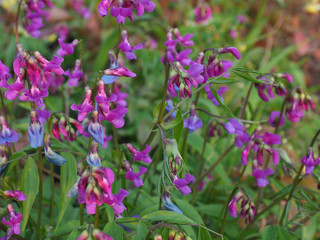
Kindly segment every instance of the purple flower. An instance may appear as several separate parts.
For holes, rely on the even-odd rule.
[[[147,154],[151,151],[151,147],[148,145],[146,145],[145,149],[142,151],[138,151],[135,147],[130,144],[126,144],[126,145],[128,149],[131,153],[133,156],[133,161],[141,161],[146,163],[149,164],[153,161],[152,160]]]
[[[194,11],[195,17],[195,21],[197,24],[202,23],[204,24],[207,23],[210,18],[212,18],[212,11],[210,7],[211,6],[205,5],[201,5],[197,7],[196,7]]]
[[[84,75],[82,71],[81,70],[81,60],[77,59],[75,63],[75,66],[73,72],[71,73],[69,69],[64,73],[64,75],[69,77],[68,84],[68,86],[72,86],[74,87],[78,86],[78,82],[83,76]]]
[[[293,81],[293,77],[288,73],[278,73],[276,76],[280,78],[284,78],[290,83],[294,82]]]
[[[270,183],[266,177],[273,174],[273,173],[272,169],[268,168],[264,170],[258,168],[258,164],[257,161],[254,161],[253,164],[253,169],[252,174],[254,178],[255,176],[257,183],[258,187],[264,187]]]
[[[241,59],[241,54],[237,48],[233,47],[223,47],[225,48],[221,48],[217,49],[217,52],[220,53],[230,53],[236,58],[239,60]]]
[[[116,7],[112,7],[110,13],[111,16],[115,17],[119,25],[120,23],[125,24],[125,18],[129,18],[131,21],[131,22],[133,21],[132,10],[131,8]]]
[[[181,179],[176,177],[173,181],[173,183],[178,190],[184,195],[187,195],[192,192],[191,191],[190,187],[188,185],[194,178],[195,177],[189,174],[186,174],[184,179]]]
[[[94,140],[102,145],[104,144],[105,132],[103,127],[99,121],[98,118],[98,112],[99,111],[95,110],[92,113],[92,118],[90,122],[89,123],[88,127],[88,131],[90,135],[93,139]]]
[[[303,159],[302,157],[301,161],[305,166],[305,174],[307,174],[311,175],[313,171],[314,167],[320,163],[320,158],[314,159],[314,154],[312,149],[311,146],[308,150],[308,152],[307,156],[303,156]]]
[[[31,113],[31,119],[30,124],[28,128],[28,137],[30,144],[31,147],[36,148],[41,147],[43,144],[44,131],[44,127],[43,125],[38,119],[36,111],[32,110]]]
[[[217,106],[220,105],[219,103],[212,93],[211,88],[210,90],[210,86],[208,86],[208,85],[204,87],[205,92],[206,90],[207,98],[212,101],[213,104]],[[228,88],[224,86],[223,86],[216,90],[217,93],[220,97],[221,101],[223,101],[223,98],[220,96],[225,92],[226,92]],[[213,84],[209,84],[211,85]]]
[[[137,173],[134,172],[131,167],[130,164],[127,163],[126,166],[127,171],[125,177],[127,179],[133,182],[136,187],[139,187],[144,185],[142,180],[140,176],[147,172],[147,168],[140,166],[139,168],[139,172]]]
[[[91,147],[90,151],[87,156],[86,159],[88,164],[94,167],[100,167],[101,165],[101,160],[98,153],[98,148],[99,144],[98,143],[93,141]]]
[[[11,204],[8,204],[7,207],[9,215],[9,219],[7,222],[5,217],[2,218],[2,223],[5,225],[9,225],[11,230],[11,234],[19,234],[21,233],[20,229],[20,225],[22,217],[22,214],[18,212],[16,212]]]
[[[265,132],[262,137],[262,142],[263,140],[264,144],[269,145],[273,145],[275,144],[280,145],[281,143],[281,136],[277,134],[273,134],[268,132]]]
[[[117,59],[113,51],[109,51],[110,68],[108,69],[113,69],[118,67],[118,64]],[[108,75],[104,75],[101,79],[103,80],[105,84],[110,84],[114,82],[118,79],[118,76]]]
[[[90,11],[90,9],[85,7],[84,4],[84,0],[72,0],[72,4],[74,8],[74,10],[78,13],[84,18],[89,18],[91,14]]]
[[[115,68],[104,70],[104,74],[107,75],[128,77],[135,77],[136,75],[136,74],[132,72],[128,69],[124,67],[119,67]]]
[[[142,44],[140,43],[133,47],[131,46],[128,39],[128,35],[126,30],[122,30],[121,35],[121,40],[122,38],[120,45],[119,44],[119,49],[120,49],[125,53],[127,60],[137,59],[133,51],[134,50],[138,50],[143,48]]]
[[[17,190],[6,190],[8,191],[4,191],[3,193],[5,196],[14,198],[18,200],[19,201],[23,201],[27,199],[25,194],[21,191]]]
[[[66,159],[61,156],[52,150],[51,145],[51,136],[49,134],[45,134],[44,139],[44,147],[45,155],[48,161],[53,164],[59,166],[61,166],[65,164],[66,163]]]
[[[0,81],[5,80],[5,81],[10,78],[12,77],[10,73],[10,71],[8,67],[1,62],[1,59],[0,62]]]
[[[192,33],[187,34],[181,37],[179,30],[176,28],[173,30],[175,35],[177,39],[181,45],[181,46],[185,47],[189,47],[194,45],[194,42],[190,39],[192,38],[194,34]]]
[[[231,29],[231,32],[230,30],[229,34],[231,38],[236,38],[237,37],[237,33],[236,29]]]
[[[230,215],[235,218],[239,215],[237,215],[237,210],[236,205],[243,197],[243,196],[242,192],[237,192],[239,193],[235,194],[231,201],[229,202],[228,207]]]
[[[190,114],[189,118],[185,119],[184,122],[184,128],[187,128],[192,132],[197,129],[199,129],[203,126],[203,122],[202,121],[199,117],[196,112],[195,106],[192,106],[190,110]]]
[[[100,1],[100,2],[98,6],[98,11],[101,17],[104,17],[108,14],[108,10],[113,1],[114,0],[104,0]]]
[[[282,126],[285,122],[284,116],[282,115],[279,123],[279,120],[281,113],[278,111],[272,111],[271,113],[268,121],[271,126],[275,127],[279,124],[279,126]]]
[[[75,102],[71,107],[72,110],[80,112],[78,114],[78,121],[83,121],[83,120],[87,115],[90,112],[94,110],[94,108],[92,104],[92,98],[91,100],[92,95],[92,91],[88,88],[87,87],[85,97],[81,104],[80,105],[76,105]]]
[[[247,17],[243,15],[239,15],[238,14],[237,19],[238,22],[243,24],[247,22]]]
[[[62,75],[64,72],[64,71],[61,67],[61,63],[65,60],[61,57],[53,56],[53,60],[49,61],[42,56],[37,50],[34,54],[36,59],[37,59],[44,72],[52,72],[58,75]]]
[[[237,121],[236,119],[232,118],[226,123],[225,127],[226,131],[230,134],[235,134],[235,144],[238,148],[242,148],[244,144],[245,143],[246,143],[250,140],[250,136],[249,135],[245,130],[241,122]]]
[[[76,240],[88,240],[89,236],[89,234],[87,230],[84,230],[79,236]]]
[[[58,50],[57,53],[60,57],[65,57],[63,56],[69,55],[74,53],[74,48],[78,45],[79,41],[76,39],[71,42],[73,43],[64,43],[64,39],[63,38],[59,38],[58,41],[61,48],[61,49]]]
[[[45,109],[45,106],[43,106],[42,109],[36,109],[37,114],[39,121],[43,124],[45,124],[46,121],[51,115],[50,111]]]
[[[5,82],[6,84],[5,86],[0,84],[0,87],[10,89],[5,92],[5,97],[10,100],[14,100],[20,93],[21,91],[25,89],[25,86],[23,78],[19,77],[17,77],[16,80],[11,86],[9,85]]]
[[[4,144],[10,146],[11,143],[17,142],[20,136],[15,131],[10,128],[5,119],[4,116],[0,116],[0,123],[1,127],[0,138],[0,145]]]

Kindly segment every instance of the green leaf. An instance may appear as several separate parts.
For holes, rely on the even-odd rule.
[[[136,240],[138,240],[145,239],[149,231],[148,230],[146,224],[142,221],[140,220],[138,224],[138,227],[136,236]]]
[[[199,240],[201,239],[202,240],[211,240],[211,237],[207,230],[202,228],[199,228],[198,237]]]
[[[73,230],[69,235],[67,239],[68,240],[73,240],[78,238],[80,234],[78,230]]]
[[[212,93],[216,99],[219,103],[220,105],[230,116],[235,118],[235,117],[232,112],[225,104],[221,99],[217,92],[216,91],[213,87],[210,87]]]
[[[60,192],[60,197],[59,212],[58,216],[57,225],[55,231],[57,230],[63,218],[65,212],[72,198],[67,197],[67,194],[71,188],[75,183],[77,179],[77,166],[76,161],[74,157],[71,153],[66,153],[64,157],[67,161],[61,168],[61,172],[60,187],[61,185]]]
[[[114,222],[110,222],[108,223],[107,223],[103,230],[103,232],[104,232],[110,236],[114,239],[121,240],[123,240],[123,228],[118,225],[118,224]]]
[[[154,107],[153,112],[153,117],[156,122],[158,119],[159,111],[161,106],[161,102],[159,103]]]
[[[23,170],[22,177],[21,189],[24,194],[25,194],[27,198],[23,203],[23,216],[21,230],[23,232],[26,226],[33,204],[38,193],[39,187],[39,178],[38,169],[34,161],[31,157],[28,157],[28,158]]]
[[[272,240],[276,239],[277,235],[277,233],[275,227],[271,225],[268,225],[264,230],[262,234],[262,240]]]
[[[167,130],[173,128],[182,122],[183,122],[183,118],[181,112],[177,110],[176,113],[176,117],[174,118],[175,119],[169,122],[166,122],[160,125],[164,128],[163,129]]]
[[[156,221],[163,221],[168,223],[181,224],[197,224],[197,223],[184,215],[174,212],[168,211],[164,211],[160,210],[160,211],[153,212],[142,217],[141,219],[144,220],[153,222]]]
[[[245,80],[255,83],[263,84],[265,85],[268,84],[263,81],[257,79],[253,77],[249,74],[245,72],[239,71],[235,71],[237,70],[233,71],[234,73]]]
[[[26,153],[23,151],[18,151],[11,155],[9,160],[11,163],[10,162],[10,166],[7,171],[8,172],[10,172],[18,162],[18,160],[19,160],[26,156]]]
[[[174,201],[182,212],[188,217],[196,222],[200,224],[204,224],[204,223],[200,215],[196,209],[187,201],[186,200],[174,199]]]
[[[179,145],[180,139],[181,139],[181,135],[183,128],[184,123],[182,120],[180,123],[173,128],[173,135],[176,140],[178,145]]]

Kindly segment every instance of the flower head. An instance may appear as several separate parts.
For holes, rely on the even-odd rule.
[[[74,40],[70,43],[64,43],[64,39],[63,38],[59,38],[58,41],[61,48],[57,51],[57,54],[61,57],[65,57],[63,56],[69,55],[74,53],[74,48],[78,45],[79,41],[76,39]]]
[[[31,147],[36,148],[41,147],[43,144],[44,131],[44,127],[42,123],[39,120],[36,111],[32,110],[31,113],[31,117],[30,124],[28,128],[28,137],[30,144]]]
[[[8,191],[4,191],[3,193],[5,196],[14,198],[18,200],[19,201],[23,201],[27,199],[25,194],[21,191],[17,190],[6,190]]]
[[[2,223],[5,225],[9,225],[11,230],[11,234],[19,234],[21,233],[20,228],[21,221],[22,217],[22,214],[18,212],[16,212],[11,204],[9,204],[8,203],[7,208],[9,214],[9,218],[8,222],[4,216],[2,219]]]
[[[13,130],[10,128],[5,119],[4,116],[0,116],[0,124],[1,128],[0,137],[0,145],[3,144],[10,146],[10,144],[18,141],[19,137],[20,137],[18,133],[17,133]]]
[[[61,156],[52,150],[51,145],[51,136],[49,134],[45,134],[44,139],[44,147],[45,155],[48,161],[55,165],[60,166],[64,165],[66,163],[66,159]]]
[[[190,187],[188,185],[194,178],[195,177],[189,174],[187,174],[184,176],[186,177],[181,179],[175,176],[175,180],[174,178],[173,183],[178,190],[184,195],[187,195],[192,192],[191,191]]]
[[[184,122],[184,127],[189,129],[190,131],[191,132],[202,127],[203,123],[201,119],[199,117],[196,112],[195,106],[193,105],[190,110],[190,114],[189,118],[185,119]]]
[[[125,177],[127,179],[133,182],[136,187],[139,187],[144,185],[142,180],[140,176],[147,172],[147,168],[140,166],[139,168],[139,172],[137,173],[134,172],[130,165],[128,161],[126,161],[125,166],[127,171]]]
[[[126,144],[126,145],[128,149],[131,153],[133,156],[133,161],[141,161],[146,163],[149,164],[153,161],[152,160],[148,155],[148,154],[151,150],[151,147],[148,145],[146,145],[145,149],[141,151],[138,151],[135,147],[130,144]]]
[[[305,166],[305,174],[307,174],[311,175],[313,171],[314,167],[320,163],[320,158],[314,159],[314,154],[312,149],[311,146],[308,150],[308,154],[301,159],[301,161]]]
[[[138,50],[143,48],[142,44],[140,43],[133,47],[131,46],[128,39],[128,35],[126,30],[122,30],[121,35],[121,42],[119,46],[119,50],[120,49],[125,53],[127,60],[137,59],[133,51],[134,50]]]
[[[91,145],[91,147],[90,151],[87,156],[86,159],[88,164],[95,167],[100,167],[101,165],[101,160],[98,153],[98,149],[99,145],[98,143],[93,141]]]
[[[81,104],[80,105],[76,105],[75,102],[71,107],[72,110],[80,112],[78,114],[78,121],[82,121],[87,115],[90,112],[94,110],[94,108],[92,104],[92,98],[91,100],[92,95],[92,91],[88,88],[87,87],[85,97]]]
[[[72,86],[74,87],[78,86],[79,79],[80,81],[84,75],[82,71],[81,70],[81,60],[79,59],[77,59],[75,63],[75,66],[73,72],[71,73],[69,69],[64,73],[64,75],[69,77],[68,84],[68,86]]]

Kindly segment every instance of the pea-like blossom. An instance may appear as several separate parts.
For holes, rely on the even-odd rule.
[[[118,67],[118,62],[114,52],[113,51],[109,51],[109,57],[110,65],[109,69],[113,69]],[[104,81],[105,84],[110,84],[115,82],[118,78],[118,76],[110,75],[105,75],[100,78]]]
[[[192,132],[197,129],[199,129],[203,126],[203,122],[202,121],[199,117],[196,112],[195,106],[193,105],[190,110],[190,114],[189,118],[185,119],[184,122],[184,128],[188,128],[190,132]]]
[[[38,108],[42,108],[43,104],[43,98],[47,97],[49,94],[48,90],[46,89],[41,89],[35,85],[33,84],[31,84],[31,86],[30,90],[25,89],[23,90],[24,92],[23,98],[20,97],[20,100],[26,101],[28,100],[34,102]]]
[[[23,201],[27,199],[26,195],[21,191],[17,190],[6,190],[8,191],[4,191],[3,193],[5,196],[14,198],[19,201]]]
[[[228,209],[231,216],[235,218],[238,216],[237,211],[236,204],[243,198],[243,194],[240,190],[238,193],[234,195],[234,196],[231,200],[228,205]]]
[[[1,127],[0,138],[0,145],[4,144],[10,146],[10,144],[18,141],[19,137],[20,137],[18,133],[17,133],[13,130],[10,128],[5,119],[4,116],[0,116],[0,123]]]
[[[109,75],[121,77],[135,77],[136,75],[136,74],[132,72],[128,69],[124,67],[117,67],[115,68],[104,70],[104,74],[107,75]]]
[[[98,111],[96,110],[95,109],[92,113],[92,118],[90,122],[89,123],[88,127],[88,131],[90,135],[93,139],[94,140],[102,145],[103,145],[104,140],[105,136],[105,132],[103,127],[99,121],[98,118]]]
[[[97,240],[113,240],[113,238],[108,235],[100,230],[98,229],[94,229],[92,233],[92,234],[96,239]]]
[[[238,148],[242,148],[244,144],[248,142],[250,140],[250,136],[246,131],[244,128],[242,123],[233,118],[232,118],[225,124],[225,128],[228,133],[232,135],[233,133],[235,136],[235,144]]]
[[[142,180],[140,176],[147,172],[147,168],[140,166],[139,168],[139,172],[137,173],[135,173],[131,167],[129,162],[127,160],[125,163],[125,167],[127,172],[126,173],[125,178],[133,182],[136,187],[139,187],[144,185]]]
[[[72,110],[80,112],[78,114],[78,121],[83,121],[83,120],[87,115],[90,112],[94,110],[94,108],[92,104],[92,98],[91,100],[92,94],[92,90],[88,88],[87,87],[85,97],[81,104],[80,105],[76,105],[75,102],[71,107]]]
[[[69,69],[63,74],[68,77],[69,77],[68,83],[68,87],[69,86],[75,87],[78,86],[78,83],[84,75],[81,69],[81,60],[79,59],[77,59],[75,63],[75,66],[73,71],[71,73]]]
[[[282,115],[280,120],[280,115],[281,115],[280,111],[272,111],[268,120],[269,124],[274,127],[278,126],[278,123],[280,127],[281,126],[285,123],[285,119],[283,115]]]
[[[266,170],[260,169],[259,170],[258,162],[255,160],[254,159],[252,166],[253,166],[252,175],[252,176],[256,178],[258,188],[259,187],[264,187],[269,184],[267,177],[268,176],[273,174],[273,170],[269,168],[264,169]]]
[[[175,212],[178,213],[183,214],[183,213],[172,201],[170,197],[169,193],[165,192],[163,195],[163,203],[164,205],[166,210],[169,211]]]
[[[5,80],[5,81],[12,77],[10,73],[10,69],[4,64],[3,64],[0,59],[0,81]]]
[[[66,161],[67,160],[60,155],[53,151],[51,147],[51,137],[49,134],[45,134],[44,139],[44,149],[45,155],[48,161],[53,164],[59,166],[65,165]]]
[[[12,234],[19,234],[21,233],[20,226],[22,218],[22,214],[18,212],[16,212],[11,204],[9,204],[8,203],[7,208],[9,214],[9,218],[8,222],[4,216],[2,219],[2,223],[5,225],[9,225],[11,233]]]
[[[28,131],[28,137],[30,144],[31,147],[36,148],[43,146],[44,131],[44,127],[42,123],[38,119],[36,111],[32,110],[31,113],[30,126],[29,124]]]
[[[241,201],[241,210],[240,215],[242,219],[245,219],[245,223],[249,224],[253,222],[254,216],[256,212],[256,208],[252,201],[245,197],[241,191],[234,195],[234,196],[230,202],[229,201],[228,207],[230,215],[235,218],[238,216],[237,211],[237,203]]]
[[[200,6],[197,6],[194,11],[195,17],[195,21],[198,25],[200,23],[205,24],[209,21],[208,20],[212,18],[212,12],[211,7],[205,4],[200,4]]]
[[[90,17],[91,14],[90,9],[85,7],[84,4],[84,0],[72,0],[72,3],[71,1],[73,8],[74,6],[74,10],[84,18],[86,19]]]
[[[98,149],[99,145],[98,143],[93,141],[91,145],[90,152],[88,154],[86,158],[88,164],[95,167],[100,167],[101,165],[101,160],[98,153]]]
[[[191,191],[190,187],[188,185],[194,178],[195,177],[189,174],[185,174],[185,178],[178,178],[176,175],[175,178],[173,181],[173,183],[178,190],[184,195],[187,195],[192,192]]]
[[[129,44],[128,34],[126,30],[122,30],[121,35],[121,42],[119,46],[119,50],[120,49],[125,53],[127,60],[137,59],[133,51],[135,50],[139,50],[143,48],[142,44],[140,43],[139,43],[135,46],[131,46],[130,42]]]
[[[58,75],[62,75],[64,72],[64,71],[61,67],[61,63],[65,60],[61,57],[53,56],[53,60],[49,61],[42,56],[37,50],[34,54],[35,57],[42,68],[44,72],[52,72]]]
[[[64,43],[64,39],[63,38],[59,38],[58,41],[61,48],[57,51],[57,55],[60,55],[58,56],[63,57],[67,55],[73,54],[74,52],[75,47],[78,45],[79,41],[76,39],[74,40],[70,43]]]
[[[301,161],[305,166],[305,174],[307,174],[311,175],[314,169],[314,167],[320,163],[320,158],[318,158],[315,160],[313,151],[311,147],[308,150],[308,154],[301,159]]]
[[[126,145],[128,149],[131,153],[133,156],[133,161],[141,161],[146,163],[149,164],[153,161],[152,160],[148,155],[148,154],[151,150],[151,147],[148,145],[146,145],[144,150],[140,151],[136,149],[133,145],[129,144],[126,144]]]

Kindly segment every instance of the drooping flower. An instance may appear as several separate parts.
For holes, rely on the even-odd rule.
[[[121,77],[135,77],[136,75],[136,74],[132,72],[128,69],[124,67],[115,67],[117,68],[108,69],[103,71],[105,75],[109,75]]]
[[[225,124],[225,128],[226,130],[229,134],[234,134],[235,136],[235,144],[238,148],[242,148],[244,144],[248,142],[250,140],[250,136],[245,130],[242,123],[233,118],[232,118]]]
[[[222,53],[230,53],[236,58],[239,60],[241,59],[241,54],[239,50],[237,48],[233,47],[226,47],[222,48],[218,48],[217,50],[217,53],[221,54]]]
[[[75,63],[75,66],[73,72],[71,73],[69,69],[64,73],[64,75],[69,77],[68,83],[68,87],[69,86],[75,87],[78,86],[78,82],[83,76],[84,75],[82,71],[81,70],[81,60],[79,59],[77,59]]]
[[[166,210],[169,211],[175,212],[178,213],[183,214],[183,213],[172,201],[170,197],[169,193],[165,192],[163,195],[163,203],[164,205]]]
[[[127,31],[126,30],[122,30],[121,35],[121,42],[119,46],[119,50],[120,49],[125,53],[127,60],[137,59],[133,51],[136,50],[142,49],[143,47],[141,43],[138,43],[136,46],[132,47],[129,42],[128,35]]]
[[[20,228],[21,221],[22,217],[22,214],[18,212],[16,212],[11,204],[9,204],[8,203],[7,208],[9,215],[9,220],[7,221],[5,217],[2,218],[2,222],[4,225],[8,225],[10,226],[11,234],[19,234],[21,233]]]
[[[283,125],[285,122],[284,116],[282,114],[281,119],[279,119],[281,114],[280,111],[272,111],[271,113],[268,121],[271,126],[275,127],[279,125],[279,127]]]
[[[140,166],[139,168],[139,172],[137,173],[135,173],[131,167],[129,162],[127,160],[125,163],[125,167],[127,172],[126,173],[125,178],[133,182],[136,187],[139,187],[144,185],[142,180],[140,176],[147,172],[147,168]]]
[[[266,177],[273,174],[273,170],[269,168],[264,169],[266,170],[260,169],[259,170],[258,163],[255,159],[253,162],[253,168],[252,173],[253,177],[255,177],[257,182],[257,186],[260,187],[264,187],[270,183]]]
[[[235,218],[238,216],[237,211],[236,204],[243,198],[243,194],[240,190],[238,193],[234,195],[234,196],[231,200],[228,205],[228,209],[231,216]]]
[[[66,161],[67,160],[60,155],[53,151],[51,147],[51,137],[49,134],[45,134],[44,139],[44,149],[45,155],[48,161],[53,164],[59,166],[65,165]]]
[[[30,112],[31,117],[30,124],[28,128],[28,137],[30,144],[31,147],[36,148],[41,147],[43,144],[44,131],[44,127],[42,123],[38,120],[37,114],[35,110],[31,110],[31,114]]]
[[[98,153],[98,149],[99,145],[98,143],[93,141],[91,145],[91,147],[90,151],[87,156],[86,159],[88,164],[95,167],[100,167],[101,165],[101,160]]]
[[[189,174],[185,174],[185,178],[183,178],[181,179],[176,176],[175,175],[175,180],[174,178],[173,183],[178,190],[184,195],[187,195],[192,192],[191,191],[190,187],[188,185],[194,178],[195,177]]]
[[[76,105],[75,102],[71,107],[72,110],[80,112],[78,114],[78,121],[82,121],[87,115],[90,112],[94,110],[94,108],[92,104],[92,98],[91,100],[92,94],[92,93],[91,89],[87,88],[86,87],[86,92],[85,97],[81,104],[80,105]]]
[[[314,169],[314,167],[320,163],[320,158],[318,158],[315,160],[313,151],[311,147],[309,147],[308,152],[308,154],[301,159],[301,161],[305,166],[305,174],[307,174],[311,175]]]
[[[61,48],[57,51],[57,54],[61,57],[63,57],[67,55],[73,54],[74,52],[75,47],[78,45],[79,41],[76,39],[71,42],[73,43],[64,43],[64,39],[63,38],[59,38],[58,41]]]
[[[12,77],[10,73],[10,69],[4,64],[3,64],[0,59],[0,81],[5,80],[5,81]]]
[[[148,154],[151,150],[151,147],[148,145],[146,145],[144,150],[140,151],[138,151],[135,147],[130,144],[126,144],[126,145],[128,149],[131,153],[133,156],[133,161],[141,161],[146,163],[149,164],[153,161],[152,160],[148,155]]]
[[[32,84],[30,90],[24,89],[24,98],[23,100],[20,96],[20,100],[26,101],[27,100],[34,102],[38,108],[42,108],[43,104],[43,98],[47,97],[49,94],[49,93],[47,89],[41,89],[36,86],[37,85]]]
[[[5,196],[14,198],[18,200],[19,201],[23,201],[27,199],[25,194],[21,191],[17,190],[6,190],[8,191],[4,191],[3,193]]]
[[[195,106],[193,104],[190,109],[190,114],[189,118],[185,119],[184,122],[184,128],[188,128],[190,132],[193,132],[194,130],[199,129],[203,126],[203,122],[202,121],[199,117],[196,112]]]
[[[0,138],[0,145],[4,144],[10,146],[10,144],[18,141],[19,137],[20,137],[18,133],[17,133],[13,130],[10,128],[5,119],[4,116],[0,116],[0,123],[1,127]]]
[[[88,127],[88,131],[90,135],[93,139],[94,140],[102,145],[103,145],[105,136],[105,131],[103,127],[99,121],[98,118],[98,111],[96,110],[95,109],[92,113],[92,118],[90,122],[89,123]]]

